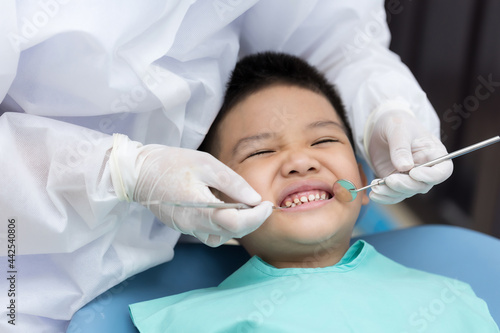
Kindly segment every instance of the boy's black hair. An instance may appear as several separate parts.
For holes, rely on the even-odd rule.
[[[326,78],[315,68],[303,60],[295,56],[283,53],[273,52],[264,52],[247,56],[240,60],[236,65],[227,84],[223,104],[216,118],[199,149],[214,154],[216,135],[218,125],[228,111],[251,94],[275,84],[282,84],[295,86],[307,89],[320,94],[327,98],[338,114],[342,121],[351,144],[354,148],[352,132],[346,118],[345,108],[334,86],[328,82]]]

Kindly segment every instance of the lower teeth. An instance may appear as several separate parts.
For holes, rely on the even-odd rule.
[[[326,198],[319,198],[321,199],[317,199],[310,201],[306,201],[304,202],[300,201],[296,203],[294,202],[289,206],[285,204],[286,205],[280,206],[283,208],[292,208],[298,206],[299,206],[306,203],[318,201],[327,200]]]

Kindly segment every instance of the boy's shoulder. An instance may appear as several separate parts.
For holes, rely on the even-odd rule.
[[[447,288],[456,292],[465,292],[475,294],[469,284],[450,277],[424,271],[403,265],[387,257],[379,252],[369,243],[365,242],[367,250],[366,260],[358,268],[356,273],[375,281],[379,281],[385,284],[391,284],[394,288],[403,287],[407,288],[413,285],[418,286],[419,291],[424,291],[427,289],[434,290],[436,288]]]
[[[364,241],[366,250],[365,259],[362,264],[358,266],[356,271],[352,274],[357,276],[362,280],[368,280],[390,289],[394,295],[402,294],[407,295],[414,295],[417,299],[421,297],[440,295],[448,299],[456,297],[477,298],[474,292],[469,284],[454,278],[424,271],[403,265],[387,257],[376,250],[373,246]]]

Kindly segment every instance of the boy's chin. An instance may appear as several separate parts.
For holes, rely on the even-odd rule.
[[[352,228],[345,227],[332,230],[334,229],[330,228],[325,230],[324,229],[316,228],[314,230],[304,231],[299,234],[295,235],[295,237],[291,237],[291,239],[298,244],[314,246],[318,245],[325,246],[332,246],[338,243],[343,243],[349,240],[352,233]]]
[[[350,239],[355,222],[337,223],[333,221],[326,221],[311,223],[311,220],[299,220],[297,221],[290,221],[286,228],[281,229],[281,237],[286,238],[290,243],[294,243],[298,245],[311,246],[323,245],[328,246],[335,245],[336,242],[343,243]]]

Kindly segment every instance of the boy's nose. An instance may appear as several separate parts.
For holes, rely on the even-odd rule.
[[[320,165],[319,161],[312,156],[302,151],[294,151],[289,154],[284,162],[282,166],[282,175],[285,177],[296,175],[304,175],[318,172],[320,169]]]

